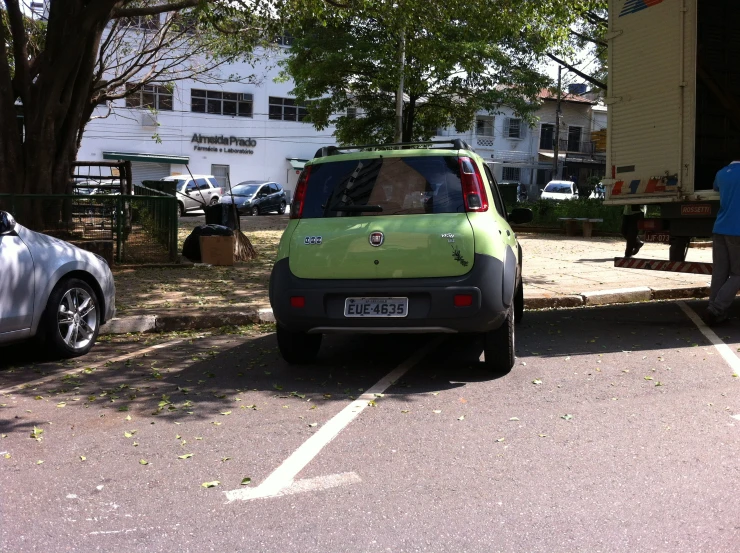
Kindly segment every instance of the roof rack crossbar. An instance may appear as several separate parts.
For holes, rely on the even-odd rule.
[[[407,147],[413,148],[414,147],[424,146],[429,147],[435,145],[440,145],[445,144],[454,149],[471,149],[469,145],[462,139],[457,138],[450,140],[435,140],[416,142],[408,142],[392,143],[344,146],[329,146],[320,148],[313,157],[317,158],[340,154],[347,150],[360,150],[383,149],[393,148],[396,149]]]

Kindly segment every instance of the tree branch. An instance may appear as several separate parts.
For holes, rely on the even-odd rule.
[[[605,41],[585,35],[571,29],[569,33],[585,41],[593,43],[604,47],[608,47],[608,45]]]
[[[6,3],[12,41],[15,67],[15,80],[23,100],[27,99],[29,80],[29,67],[27,47],[27,37],[23,19],[23,15],[16,0],[7,0]]]
[[[182,0],[178,2],[145,7],[131,8],[121,8],[114,10],[111,17],[114,19],[128,17],[154,15],[175,11],[179,11],[197,6],[201,0]]]
[[[568,69],[587,81],[597,87],[607,90],[607,84],[600,81],[582,72],[577,69],[572,65],[557,57],[549,53],[545,53],[549,58],[561,65],[568,68]]]

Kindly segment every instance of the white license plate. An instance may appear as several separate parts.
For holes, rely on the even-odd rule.
[[[367,297],[354,297],[345,299],[345,306],[344,313],[345,317],[385,318],[392,317],[406,317],[408,310],[408,298],[392,297],[394,298]]]

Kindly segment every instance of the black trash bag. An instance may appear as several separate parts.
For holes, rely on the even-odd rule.
[[[200,248],[199,236],[233,236],[234,232],[230,228],[220,225],[210,224],[208,225],[202,225],[195,227],[189,236],[185,239],[182,250],[182,255],[189,260],[193,262],[201,262],[202,258]]]

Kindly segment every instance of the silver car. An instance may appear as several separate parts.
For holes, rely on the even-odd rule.
[[[162,181],[176,182],[176,192],[180,216],[184,216],[188,211],[199,210],[206,206],[219,203],[222,193],[222,189],[213,175],[189,175],[185,176],[179,175],[177,176],[171,176],[160,179]]]
[[[62,357],[71,357],[86,354],[95,343],[101,325],[113,318],[115,311],[115,287],[112,274],[105,260],[96,254],[78,248],[66,242],[28,229],[17,223],[9,213],[0,210],[0,345],[35,337],[45,347]]]

